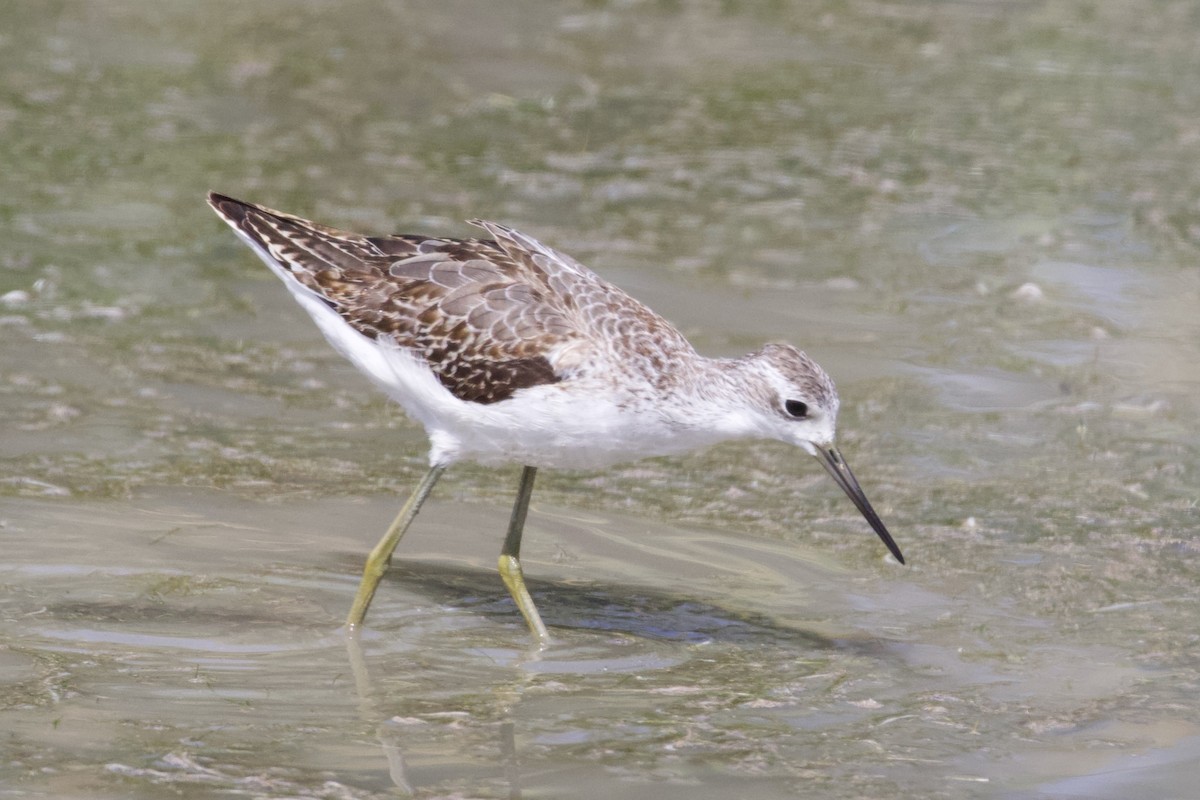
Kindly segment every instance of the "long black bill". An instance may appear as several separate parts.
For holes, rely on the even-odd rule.
[[[904,564],[905,560],[898,546],[872,507],[851,470],[836,447],[817,448],[817,456],[826,470],[838,485],[852,501],[899,563]]]

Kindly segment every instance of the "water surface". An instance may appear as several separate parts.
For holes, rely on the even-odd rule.
[[[1200,220],[1196,212],[1197,13],[1190,4],[676,3],[128,3],[11,4],[0,40],[0,331],[0,796],[511,797],[1189,797],[1200,772],[1196,417],[1200,411]],[[363,231],[471,235],[462,220],[480,215],[512,224],[577,257],[675,321],[704,353],[732,356],[774,339],[800,344],[836,378],[843,398],[840,445],[911,562],[899,567],[810,457],[778,444],[744,443],[594,473],[541,473],[523,551],[528,579],[555,641],[536,652],[493,569],[518,471],[460,466],[446,476],[399,551],[357,648],[340,631],[365,554],[423,470],[424,435],[333,353],[287,293],[202,203],[209,188]]]

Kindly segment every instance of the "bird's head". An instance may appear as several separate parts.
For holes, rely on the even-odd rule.
[[[857,480],[834,443],[839,400],[833,381],[818,364],[802,352],[787,344],[769,344],[748,359],[761,367],[760,397],[756,398],[760,427],[764,435],[802,448],[818,459],[833,479],[852,501],[897,560],[903,564],[904,558],[899,548],[867,499]]]

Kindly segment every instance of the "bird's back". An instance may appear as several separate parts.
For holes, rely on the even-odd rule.
[[[572,259],[504,226],[475,220],[495,238],[458,240],[409,235],[367,236],[342,231],[267,208],[212,193],[211,206],[248,241],[284,281],[294,281],[338,314],[350,328],[369,339],[394,344],[420,358],[455,399],[485,405],[506,400],[522,388],[590,377],[619,365],[650,383],[663,380],[673,359],[695,352],[680,333],[657,314]]]

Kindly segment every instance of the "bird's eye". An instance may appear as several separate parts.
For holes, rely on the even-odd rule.
[[[805,419],[808,415],[808,406],[804,402],[796,400],[787,400],[785,403],[785,411],[792,417],[798,419]]]

